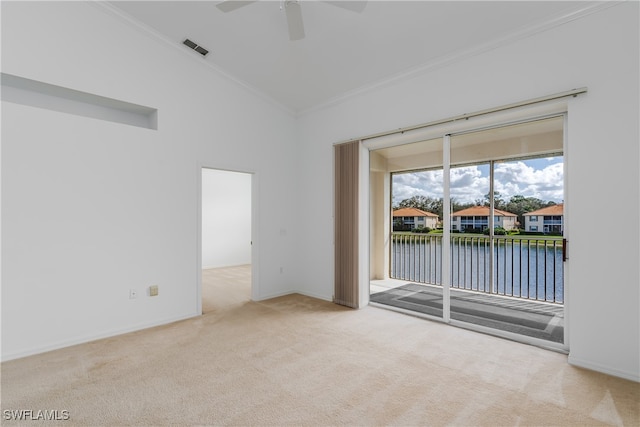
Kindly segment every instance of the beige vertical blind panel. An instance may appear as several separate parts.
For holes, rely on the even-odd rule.
[[[335,247],[334,252],[335,259],[334,296],[334,303],[358,309],[359,293],[358,289],[359,281],[358,271],[359,267],[358,247],[359,243],[358,228],[359,180],[359,141],[334,146],[335,165],[334,236]]]

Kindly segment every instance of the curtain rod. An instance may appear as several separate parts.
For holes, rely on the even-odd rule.
[[[455,122],[461,120],[466,120],[470,118],[520,107],[568,97],[574,97],[587,92],[587,88],[584,87],[558,93],[500,106],[460,115],[409,127],[401,128],[391,131],[386,131],[360,138],[355,138],[344,141],[342,143],[357,141],[364,141],[381,137],[404,133],[410,131],[431,127],[438,125]]]

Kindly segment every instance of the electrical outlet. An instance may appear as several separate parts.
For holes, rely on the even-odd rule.
[[[149,287],[149,296],[157,296],[159,291],[157,285],[153,285]]]
[[[137,297],[137,291],[134,289],[130,289],[129,294],[129,298],[132,299],[136,299]]]

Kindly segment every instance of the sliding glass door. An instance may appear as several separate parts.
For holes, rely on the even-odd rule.
[[[372,283],[371,301],[496,334],[512,334],[559,344],[564,342],[563,212],[564,200],[564,116],[559,115],[452,134],[436,139],[375,151],[391,181],[391,216],[388,280]]]
[[[380,209],[391,209],[389,232],[385,239],[373,240],[372,252],[386,251],[389,262],[377,273],[381,280],[372,281],[370,301],[405,311],[415,312],[432,318],[443,319],[449,312],[444,306],[443,283],[443,257],[447,255],[444,251],[442,225],[443,212],[444,178],[442,165],[443,151],[443,138],[437,138],[371,152],[372,182],[385,182],[376,176],[389,176],[391,204],[372,204],[374,230],[382,225],[376,218],[375,212]],[[373,184],[371,193],[374,200],[382,190],[383,186]],[[382,265],[374,258],[372,264]]]
[[[451,212],[451,319],[489,329],[516,334],[557,343],[564,343],[564,306],[562,214],[564,198],[563,137],[563,116],[558,116],[452,135],[450,139],[451,149],[450,195],[459,205]],[[558,214],[545,216],[545,212]],[[544,220],[550,216],[556,219]]]

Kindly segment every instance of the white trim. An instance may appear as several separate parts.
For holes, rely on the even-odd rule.
[[[444,134],[457,135],[495,128],[564,114],[567,110],[568,99],[587,92],[587,88],[581,88],[556,94],[491,108],[457,116],[436,120],[431,122],[384,132],[357,139],[363,140],[364,146],[371,150],[387,148],[405,144],[439,138]]]
[[[490,292],[492,293],[496,292],[498,286],[495,269],[498,255],[495,249],[495,203],[494,195],[495,183],[494,181],[495,177],[495,161],[493,158],[489,163],[489,187],[489,214],[488,219],[489,231],[490,253],[492,254],[489,258],[489,280]],[[505,293],[506,291],[506,283],[505,285]],[[506,265],[506,258],[505,263]]]
[[[451,245],[450,232],[451,228],[450,171],[450,149],[451,147],[450,134],[445,134],[442,139],[443,165],[443,233],[441,262],[442,260],[441,273],[443,300],[443,321],[449,323],[451,319],[450,289],[451,283]]]
[[[72,339],[59,341],[49,345],[33,348],[3,355],[2,362],[39,354],[68,347],[75,345],[84,344],[108,338],[114,337],[155,327],[162,326],[184,320],[199,316],[199,312],[190,314],[162,319],[157,321],[140,323],[134,326],[106,331],[98,334],[83,335]]]
[[[569,124],[568,111],[563,114],[563,176],[564,182],[563,199],[563,214],[562,227],[564,242],[569,242],[570,230],[565,220],[570,205],[569,186],[568,165],[570,161],[568,133]],[[570,283],[569,276],[570,276],[568,267],[569,259],[567,251],[567,258],[563,266],[563,296],[564,318],[564,350],[570,351],[570,332],[571,328],[570,321],[570,307],[571,303],[569,295]]]
[[[289,289],[284,291],[262,295],[258,298],[254,299],[252,297],[252,301],[257,302],[263,301],[288,295],[292,295],[300,292],[293,290]]]
[[[358,145],[359,153],[359,187],[358,191],[359,195],[358,220],[359,250],[359,270],[358,275],[359,279],[358,304],[358,308],[364,307],[369,303],[370,293],[370,184],[370,151],[363,146],[361,141]]]
[[[567,133],[568,125],[568,99],[563,97],[562,99],[554,98],[535,105],[520,105],[510,110],[500,110],[468,121],[439,123],[432,129],[427,129],[431,134],[426,138],[422,132],[420,139],[413,135],[411,139],[401,142],[392,138],[396,135],[386,134],[382,136],[387,141],[374,145],[375,148],[367,147],[367,141],[361,143],[371,151],[378,149],[406,144],[427,139],[435,139],[434,132],[441,132],[443,151],[443,245],[442,268],[443,310],[443,319],[395,307],[374,303],[368,304],[431,320],[436,320],[450,325],[504,338],[514,341],[547,349],[567,354],[569,350],[569,342],[567,314],[567,285],[568,281],[565,267],[564,284],[564,307],[565,313],[563,331],[563,342],[559,343],[456,320],[450,318],[450,263],[448,246],[444,248],[444,242],[450,242],[451,215],[450,210],[450,136],[454,135],[538,120],[549,117],[560,116],[564,117],[563,130],[563,156],[566,156],[568,143]],[[567,197],[566,173],[564,173],[565,185],[565,205]],[[568,232],[565,228],[564,235]]]
[[[567,112],[568,104],[568,99],[558,99],[534,105],[524,106],[505,111],[498,111],[487,115],[472,117],[468,119],[453,122],[449,121],[429,127],[380,136],[362,143],[370,150],[375,150],[440,138],[446,133],[454,135],[492,127],[497,123],[501,125],[510,125],[530,121],[534,118],[541,119],[546,117],[559,116]]]
[[[196,239],[197,243],[196,252],[196,310],[198,314],[202,314],[202,173],[203,169],[211,169],[213,170],[247,174],[251,176],[251,285],[251,300],[256,301],[265,298],[260,296],[259,285],[259,261],[258,241],[259,209],[258,205],[259,195],[258,174],[257,172],[231,168],[218,167],[198,161],[196,169],[197,176],[196,181],[197,199],[196,220],[197,234]]]
[[[287,107],[262,91],[242,80],[230,74],[204,58],[193,53],[192,49],[166,37],[153,28],[139,21],[122,10],[112,5],[105,1],[86,1],[86,3],[94,6],[106,13],[117,18],[147,36],[151,36],[154,39],[180,52],[190,59],[197,62],[206,67],[217,75],[226,79],[268,103],[278,108],[292,117],[296,117],[296,112]]]
[[[501,37],[467,49],[460,50],[444,55],[429,62],[399,73],[379,81],[347,92],[316,106],[300,110],[296,116],[301,116],[337,105],[357,96],[392,85],[400,81],[406,80],[436,70],[481,54],[510,44],[514,42],[557,27],[602,11],[616,5],[624,3],[624,1],[603,1],[605,2],[592,3],[578,10],[537,23],[533,24]]]
[[[255,171],[247,173],[251,173],[251,207],[252,211],[251,218],[251,298],[254,302],[260,299],[260,277],[259,240],[260,207],[259,203],[260,189],[260,184],[259,173]]]
[[[618,377],[636,382],[640,382],[640,375],[634,373],[616,369],[597,363],[574,357],[570,353],[568,357],[568,362],[570,365]]]
[[[202,313],[202,207],[203,205],[202,200],[203,198],[202,189],[203,171],[204,167],[198,164],[196,171],[197,172],[196,183],[197,204],[196,213],[196,227],[197,231],[196,236],[196,295],[195,307],[196,311],[200,316]]]
[[[285,296],[290,295],[296,295],[296,294],[325,301],[327,302],[334,303],[333,298],[325,295],[321,295],[305,291],[295,290],[289,290],[265,295],[258,299],[252,300],[255,302],[259,302],[266,301],[271,299]],[[349,308],[344,306],[342,307]]]
[[[511,33],[470,48],[460,50],[447,54],[423,64],[395,74],[379,81],[350,91],[314,106],[296,111],[287,107],[270,96],[246,82],[228,73],[214,64],[193,54],[190,48],[181,45],[172,40],[118,8],[106,2],[100,1],[86,1],[86,3],[94,6],[128,24],[139,31],[160,41],[183,53],[193,60],[203,64],[218,75],[231,81],[274,106],[294,117],[298,117],[339,104],[357,96],[397,83],[467,59],[512,43],[517,41],[585,17],[625,2],[616,0],[593,3],[587,5],[580,9],[527,26]]]
[[[308,297],[317,299],[333,303],[333,298],[330,296],[322,295],[311,292],[305,291],[295,290],[297,291],[292,291],[291,294],[296,294],[303,295]],[[346,310],[349,307],[345,307]]]

